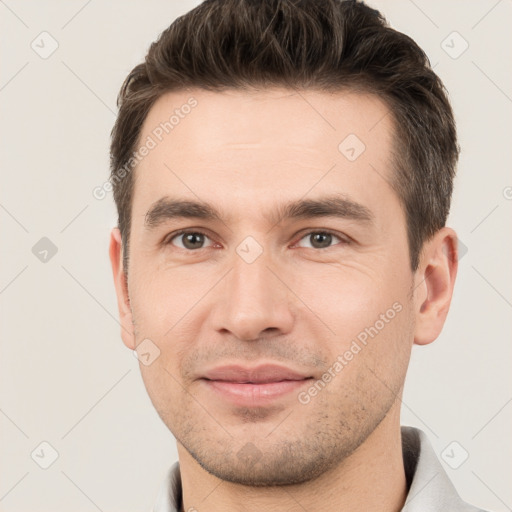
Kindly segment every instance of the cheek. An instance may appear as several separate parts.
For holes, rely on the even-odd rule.
[[[340,378],[335,379],[334,385],[329,390],[334,394],[343,394],[349,390],[351,404],[357,404],[354,410],[360,410],[366,414],[372,414],[379,410],[384,413],[395,402],[401,391],[406,375],[412,344],[412,322],[410,310],[406,304],[401,307],[395,302],[395,308],[391,307],[383,313],[384,317],[374,316],[353,336],[345,339],[335,347],[331,345],[332,360],[340,362],[342,367]]]
[[[151,356],[156,358],[150,365],[140,364],[141,374],[150,397],[159,412],[175,404],[180,396],[178,383],[182,380],[179,372],[184,355],[196,335],[188,330],[195,323],[188,320],[193,319],[193,306],[197,301],[195,287],[200,285],[199,279],[195,282],[180,278],[179,270],[175,272],[159,273],[146,270],[133,277],[130,299],[137,345],[144,343],[149,344]]]
[[[330,327],[335,334],[351,337],[378,321],[381,315],[385,315],[384,321],[395,318],[396,310],[404,307],[410,285],[404,274],[400,276],[393,276],[385,270],[378,270],[353,266],[348,267],[329,265],[327,269],[302,269],[295,277],[290,276],[294,285],[294,291],[298,297]]]
[[[391,389],[397,394],[405,375],[412,345],[414,329],[414,316],[410,306],[409,292],[410,284],[406,272],[399,276],[383,271],[379,273],[352,268],[333,269],[329,272],[306,279],[300,278],[300,295],[307,298],[307,304],[323,322],[315,320],[317,348],[322,344],[329,355],[326,362],[330,365],[338,361],[342,366],[343,378],[339,379],[332,389],[342,389],[347,385],[347,381],[355,383],[362,379],[366,382],[367,392],[376,394],[373,398],[388,395]],[[326,337],[324,323],[330,328],[331,335]],[[309,312],[304,310],[305,315],[312,316]]]
[[[200,299],[206,295],[211,285],[203,270],[187,267],[163,270],[154,268],[148,264],[145,271],[134,277],[133,290],[131,290],[131,305],[136,324],[147,332],[140,332],[141,335],[152,335],[156,337],[171,336],[174,326],[178,325],[183,318],[190,314]]]
[[[182,415],[187,406],[187,397],[179,383],[179,376],[174,368],[170,368],[160,357],[151,366],[145,366],[141,365],[141,375],[148,395],[155,409],[165,424],[173,431],[176,423]]]
[[[400,301],[395,301],[392,306],[388,309],[361,332],[365,335],[364,364],[368,369],[369,375],[377,387],[384,393],[391,390],[396,394],[403,383],[407,369],[414,337],[414,314],[406,296]]]

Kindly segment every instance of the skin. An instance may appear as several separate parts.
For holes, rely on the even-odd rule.
[[[424,244],[418,270],[410,269],[405,216],[399,198],[390,185],[393,121],[384,103],[376,97],[347,91],[329,93],[283,89],[213,92],[196,89],[165,94],[155,103],[143,125],[141,141],[193,95],[199,104],[143,159],[136,170],[131,230],[128,276],[122,266],[121,234],[117,228],[112,229],[110,251],[124,344],[132,350],[149,338],[161,352],[151,365],[139,364],[146,388],[158,413],[177,439],[184,497],[184,510],[296,511],[303,510],[399,511],[407,496],[400,437],[400,401],[412,345],[430,343],[439,335],[448,312],[457,270],[456,233],[445,227]],[[212,391],[198,378],[206,368],[227,363],[251,365],[275,361],[314,378],[299,389],[259,407],[237,407]],[[268,219],[278,206],[297,199],[315,199],[338,193],[370,210],[373,222],[344,218]],[[147,211],[164,196],[207,201],[222,212],[222,220],[180,218],[163,221],[150,229],[145,223]],[[353,340],[397,303],[402,308],[306,405],[298,400],[298,391],[307,391],[350,347]],[[353,163],[337,148],[348,134],[357,134],[367,148]],[[264,252],[250,265],[235,250],[250,235]],[[207,234],[191,247],[184,236],[171,237],[179,229],[201,230]],[[314,235],[324,229],[335,234],[325,242]],[[243,458],[249,442],[254,459]]]

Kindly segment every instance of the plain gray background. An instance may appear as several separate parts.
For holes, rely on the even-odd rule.
[[[99,0],[45,1],[0,0],[1,67],[0,82],[2,183],[0,201],[2,263],[0,267],[1,341],[0,374],[0,511],[138,511],[151,509],[161,480],[176,457],[175,440],[154,411],[144,387],[134,355],[122,343],[108,253],[108,237],[116,219],[111,193],[103,200],[94,199],[92,190],[107,181],[109,135],[116,116],[115,98],[126,74],[143,58],[149,45],[175,18],[197,5],[199,1],[141,0],[103,2]],[[377,0],[369,3],[381,10],[394,27],[412,36],[424,49],[449,90],[457,120],[462,153],[449,225],[456,229],[464,247],[451,312],[442,335],[433,345],[414,348],[403,401],[403,423],[424,429],[463,499],[490,510],[507,511],[512,508],[511,467],[512,396],[511,385],[511,211],[512,207],[511,146],[512,81],[511,0],[437,1],[417,0]]]

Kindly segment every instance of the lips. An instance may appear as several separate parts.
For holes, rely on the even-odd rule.
[[[249,407],[264,406],[297,390],[314,377],[279,365],[267,364],[251,368],[235,365],[218,367],[204,372],[201,380],[208,390],[221,399],[235,405]]]
[[[234,365],[218,367],[204,373],[203,378],[215,381],[224,381],[238,383],[244,383],[261,384],[284,381],[295,381],[307,379],[310,375],[305,375],[283,366],[270,364],[267,364],[252,368]]]

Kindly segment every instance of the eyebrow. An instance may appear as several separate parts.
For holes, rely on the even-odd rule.
[[[367,207],[340,195],[331,195],[315,199],[302,199],[289,202],[279,206],[264,217],[273,225],[278,224],[281,220],[310,219],[324,217],[335,217],[353,220],[363,223],[370,224],[374,222],[374,215]],[[145,215],[145,228],[153,229],[165,222],[173,219],[188,218],[200,219],[210,221],[223,221],[224,215],[208,202],[173,198],[166,196],[153,203]]]

